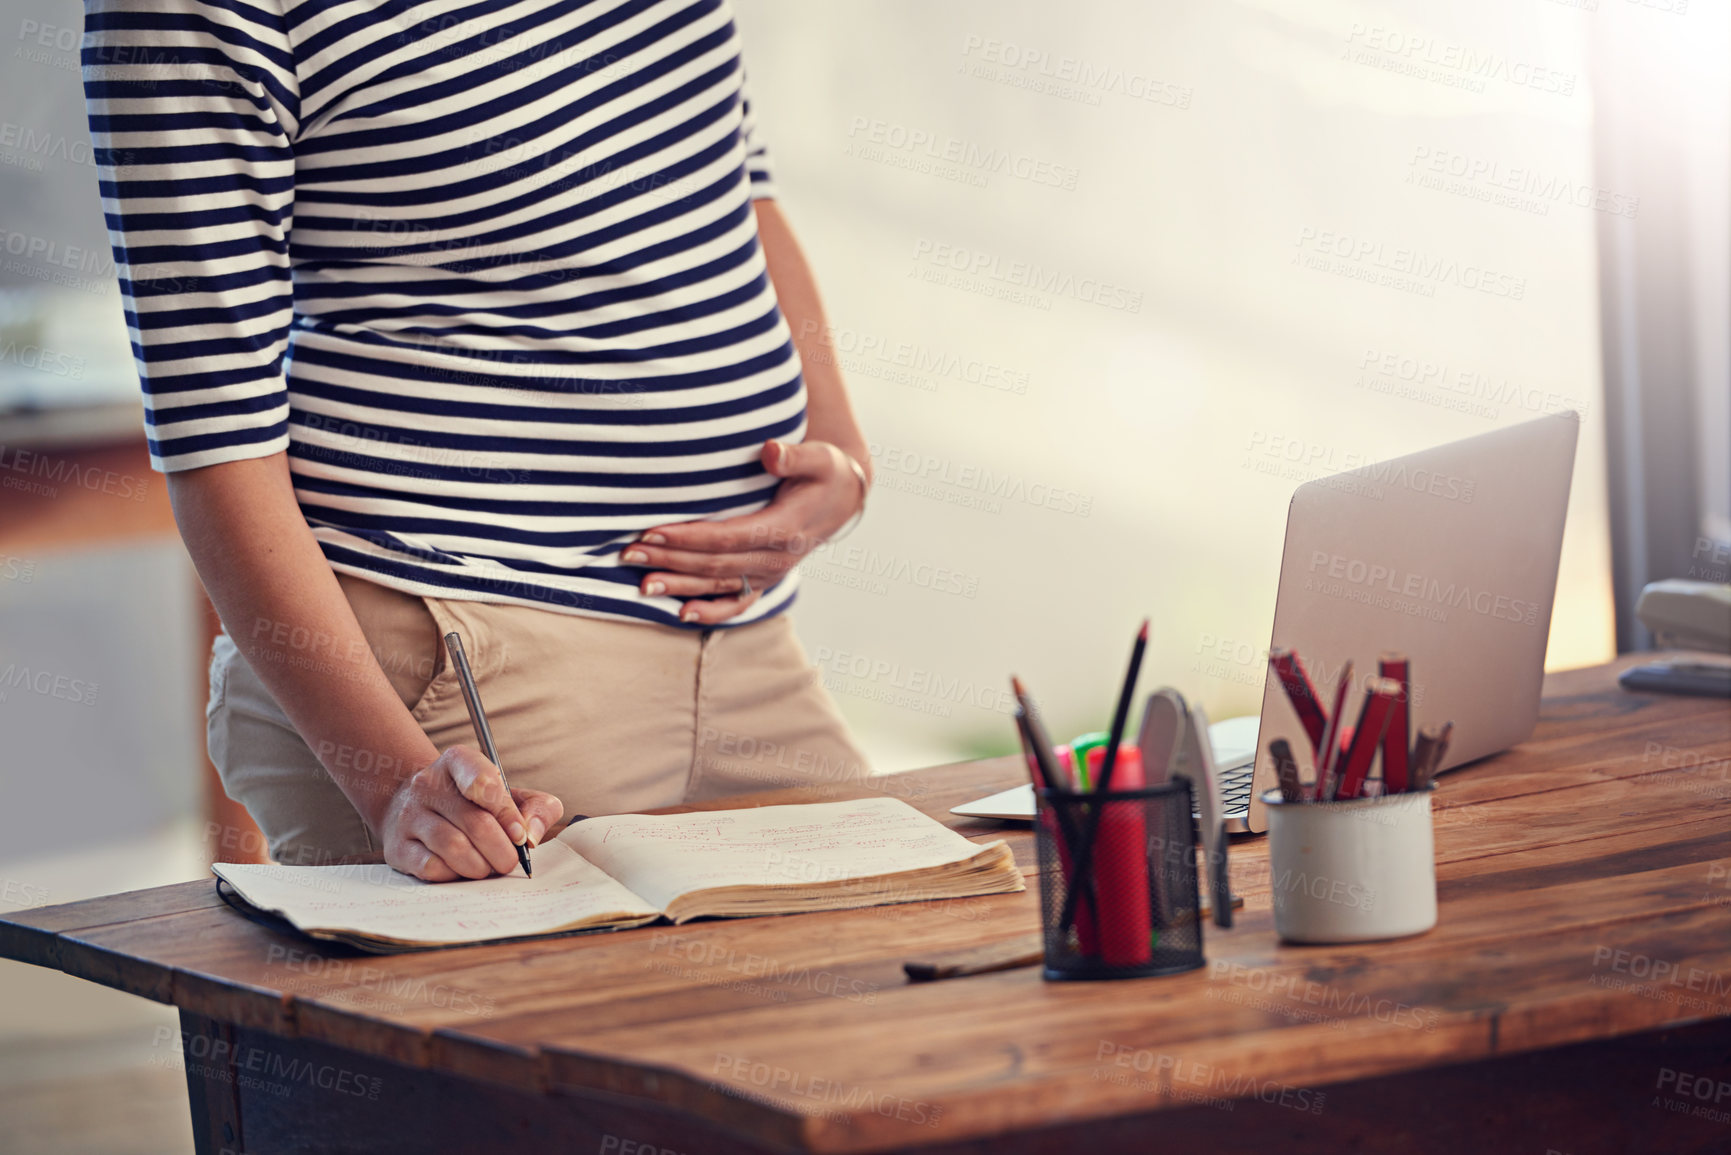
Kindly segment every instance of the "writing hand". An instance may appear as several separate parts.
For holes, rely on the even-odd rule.
[[[563,808],[559,799],[542,791],[512,789],[508,797],[497,768],[480,751],[459,745],[443,752],[436,760],[403,782],[389,803],[381,824],[385,861],[397,870],[433,882],[508,874],[519,868],[514,844],[526,838],[532,848],[559,819]]]

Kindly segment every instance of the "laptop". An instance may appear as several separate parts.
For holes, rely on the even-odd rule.
[[[1382,651],[1403,651],[1411,661],[1411,728],[1455,722],[1444,771],[1508,748],[1532,735],[1538,717],[1544,663],[1580,418],[1571,410],[1306,483],[1295,491],[1290,506],[1270,645],[1299,653],[1322,700],[1331,703],[1344,661],[1353,661],[1350,718]],[[1277,784],[1267,741],[1285,735],[1296,750],[1308,749],[1301,726],[1277,679],[1267,674],[1260,716],[1229,719],[1208,727],[1230,833],[1262,833],[1267,826],[1262,794]],[[1025,784],[951,809],[956,815],[1032,821],[1033,790]]]

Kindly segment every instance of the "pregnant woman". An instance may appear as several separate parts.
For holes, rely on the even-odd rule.
[[[732,16],[722,0],[86,0],[83,78],[104,206],[144,395],[152,463],[166,474],[179,528],[225,628],[212,654],[208,744],[227,791],[257,819],[278,862],[382,861],[433,882],[513,870],[516,843],[540,841],[564,814],[637,810],[798,781],[854,779],[865,761],[806,659],[787,618],[801,555],[858,517],[870,482],[868,453],[832,358],[799,356],[827,327],[814,281],[774,198],[766,152],[756,135]],[[461,633],[513,791],[477,749],[442,636]]]

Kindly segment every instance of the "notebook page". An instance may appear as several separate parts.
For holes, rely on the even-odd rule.
[[[725,886],[809,885],[894,874],[962,862],[983,849],[899,799],[881,797],[829,803],[785,805],[671,815],[620,815],[592,818],[571,826],[559,836],[586,858],[662,909],[681,894]]]
[[[591,918],[649,916],[659,911],[555,839],[532,850],[533,878],[525,878],[520,869],[509,876],[431,884],[376,864],[313,867],[219,863],[211,867],[255,907],[279,913],[303,930],[342,931],[412,942],[459,943],[543,933]]]

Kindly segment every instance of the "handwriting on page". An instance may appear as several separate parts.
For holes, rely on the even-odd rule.
[[[387,882],[356,867],[248,867],[236,878],[248,900],[263,908],[278,911],[299,925],[312,929],[353,931],[388,938],[452,942],[540,933],[602,914],[638,915],[655,913],[655,909],[558,841],[552,841],[533,851],[534,878],[524,878],[521,873],[486,879],[433,884],[399,875]],[[319,887],[308,888],[304,875],[309,869],[327,872]]]
[[[653,903],[664,906],[679,894],[721,886],[767,886],[861,878],[945,865],[965,859],[978,850],[973,844],[896,798],[873,798],[832,803],[762,807],[719,814],[624,815],[590,819],[561,834],[585,857]]]

